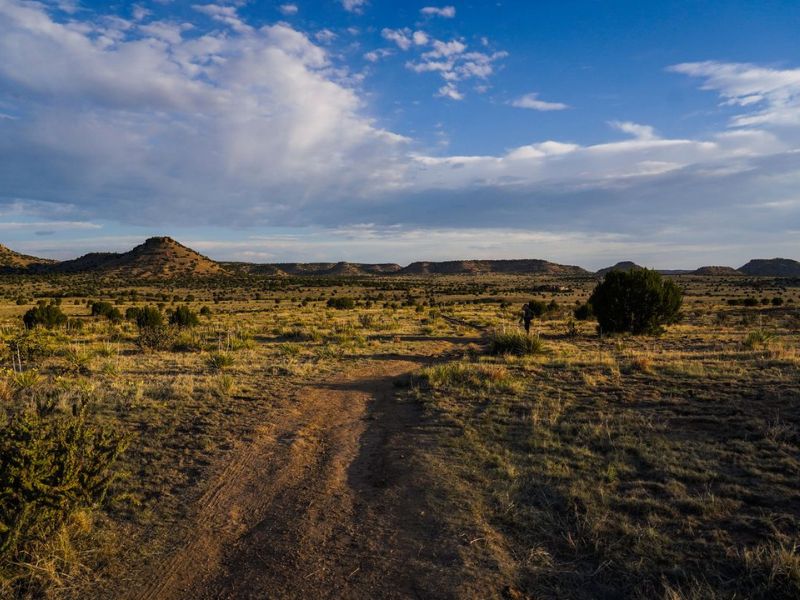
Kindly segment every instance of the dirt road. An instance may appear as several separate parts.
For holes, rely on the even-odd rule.
[[[143,600],[190,598],[451,598],[459,559],[457,550],[442,532],[426,502],[413,458],[415,447],[428,442],[420,423],[419,406],[396,398],[396,381],[429,361],[423,357],[377,356],[321,385],[305,387],[292,404],[277,420],[257,431],[253,441],[240,448],[210,484],[193,512],[193,520],[177,551],[147,575],[144,585],[132,591],[128,597]]]

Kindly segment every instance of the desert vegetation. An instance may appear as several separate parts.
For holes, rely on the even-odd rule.
[[[117,597],[155,579],[164,558],[188,547],[199,507],[215,476],[231,485],[243,475],[227,476],[226,468],[243,450],[261,444],[274,462],[283,447],[310,458],[318,446],[291,441],[299,434],[269,437],[296,416],[324,409],[327,395],[314,405],[314,391],[386,381],[384,402],[352,423],[365,423],[365,437],[354,436],[353,480],[378,478],[362,505],[396,498],[371,520],[353,513],[364,538],[383,544],[368,523],[416,535],[413,574],[420,593],[438,597],[796,598],[800,593],[800,289],[784,279],[690,276],[663,279],[643,270],[599,280],[585,275],[273,276],[250,273],[201,279],[158,280],[80,274],[8,275],[0,279],[0,594],[16,598]],[[374,428],[392,428],[394,445],[364,455],[381,457],[361,466],[359,444],[366,444]],[[524,302],[538,307],[530,336],[518,326],[519,310]],[[369,582],[367,562],[346,583]],[[328,560],[350,555],[320,541]],[[323,422],[296,440],[314,440],[328,426]],[[376,561],[390,546],[369,547]]]

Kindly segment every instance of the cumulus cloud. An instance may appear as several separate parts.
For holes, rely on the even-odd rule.
[[[456,11],[455,7],[451,6],[437,7],[425,7],[420,10],[421,14],[428,16],[437,16],[447,18],[451,18],[455,17]]]
[[[510,102],[511,106],[519,108],[541,111],[558,111],[566,109],[570,107],[566,104],[558,102],[550,102],[539,99],[537,93],[528,93]]]
[[[362,114],[363,105],[356,91],[342,80],[341,70],[334,68],[327,53],[300,32],[281,24],[255,29],[228,22],[236,13],[202,6],[201,13],[220,17],[234,32],[208,32],[188,39],[159,35],[133,28],[110,45],[96,38],[97,25],[78,31],[69,23],[55,22],[39,4],[0,3],[0,93],[21,118],[2,121],[0,183],[6,197],[50,200],[65,203],[80,197],[84,209],[129,221],[146,223],[179,218],[214,221],[224,205],[227,220],[240,223],[267,222],[302,214],[303,203],[393,187],[402,175],[405,138],[382,129]]]
[[[297,14],[299,10],[298,6],[295,4],[283,4],[279,6],[279,10],[283,15],[289,16]]]
[[[374,232],[402,232],[441,231],[439,254],[463,255],[457,231],[547,231],[568,241],[613,235],[627,243],[650,243],[639,233],[646,230],[663,243],[679,242],[687,253],[712,246],[728,253],[731,239],[743,246],[767,233],[771,244],[790,243],[800,229],[796,200],[800,184],[795,71],[716,63],[686,63],[671,70],[700,79],[703,87],[718,94],[724,109],[737,111],[729,129],[697,136],[677,136],[625,118],[611,123],[625,139],[584,145],[569,139],[538,139],[492,154],[445,156],[381,127],[371,116],[355,76],[311,36],[283,23],[256,27],[244,21],[232,5],[199,4],[189,23],[97,17],[92,20],[59,19],[42,4],[0,0],[0,108],[10,118],[0,118],[0,210],[4,222],[36,222],[41,230],[56,231],[49,223],[113,221],[136,225],[347,228],[354,223],[370,223]],[[503,53],[476,52],[462,39],[416,41],[408,30],[409,69],[439,76],[439,94],[451,99],[463,98],[462,81],[484,82]],[[537,255],[543,241],[530,237],[513,254]]]
[[[464,99],[464,94],[458,89],[457,82],[471,79],[486,80],[494,73],[494,63],[506,57],[507,53],[502,51],[491,53],[478,52],[474,51],[467,52],[468,48],[467,44],[458,39],[447,41],[432,39],[425,37],[425,44],[429,41],[431,49],[421,53],[419,59],[406,62],[406,67],[410,70],[417,73],[438,73],[445,83],[438,91],[436,95],[456,100]]]

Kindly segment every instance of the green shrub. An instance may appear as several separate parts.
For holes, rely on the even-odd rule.
[[[544,352],[544,345],[538,336],[532,336],[527,334],[523,331],[516,329],[510,330],[495,330],[489,333],[489,341],[488,352],[491,354],[512,354],[519,355],[538,354]]]
[[[662,277],[657,271],[646,269],[637,269],[627,272],[615,270],[608,273],[602,282],[597,285],[589,300],[597,317],[600,332],[628,332],[636,334],[657,334],[663,330],[663,326],[678,321],[682,299],[682,292],[675,283]]]
[[[165,349],[171,346],[174,337],[172,331],[164,323],[163,316],[160,310],[155,307],[149,306],[138,309],[136,316],[136,323],[139,330],[139,335],[137,339],[137,343],[140,348],[154,350]]]
[[[209,307],[208,306],[204,306],[200,309],[199,314],[202,316],[207,316],[211,315],[211,311]]]
[[[353,309],[355,306],[355,300],[350,297],[334,297],[336,298],[331,298],[327,301],[327,305],[329,308],[342,309]]]
[[[114,322],[118,322],[122,320],[122,314],[118,308],[108,302],[99,301],[97,302],[93,302],[91,306],[91,316],[102,316]]]
[[[80,412],[77,416],[42,417],[34,413],[23,413],[14,416],[5,423],[0,440],[0,560],[13,562],[32,544],[45,540],[64,523],[76,510],[95,506],[102,502],[114,475],[112,468],[125,446],[123,438],[112,431],[89,424]]]
[[[157,307],[147,306],[137,310],[135,317],[137,326],[140,330],[150,328],[161,328],[164,324],[163,314]]]
[[[27,361],[56,355],[63,343],[67,341],[65,337],[59,332],[51,331],[43,329],[27,329],[7,342],[12,356],[18,357],[19,360]]]
[[[573,314],[575,319],[581,321],[585,321],[590,319],[594,316],[594,312],[591,304],[587,302],[580,305],[574,310]]]
[[[199,324],[199,320],[198,315],[194,312],[186,305],[182,305],[177,307],[171,315],[169,320],[170,324],[174,325],[181,328],[188,328],[193,327]]]
[[[532,300],[527,303],[532,313],[534,318],[539,318],[545,314],[548,310],[548,306],[545,302],[538,300]]]
[[[31,329],[37,326],[41,326],[50,329],[64,325],[67,321],[67,317],[57,305],[53,304],[43,305],[41,304],[28,310],[23,317],[23,322],[26,328]]]

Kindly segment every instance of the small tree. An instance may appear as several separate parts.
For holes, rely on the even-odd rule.
[[[48,329],[63,325],[67,322],[67,317],[56,304],[41,304],[28,310],[23,317],[23,322],[26,328],[31,329],[37,326],[42,326]]]
[[[589,301],[597,318],[600,332],[630,332],[636,334],[657,334],[663,331],[663,326],[678,321],[682,299],[682,292],[674,282],[664,279],[657,271],[645,269],[636,269],[629,272],[612,271],[607,274],[602,282],[596,286]]]

